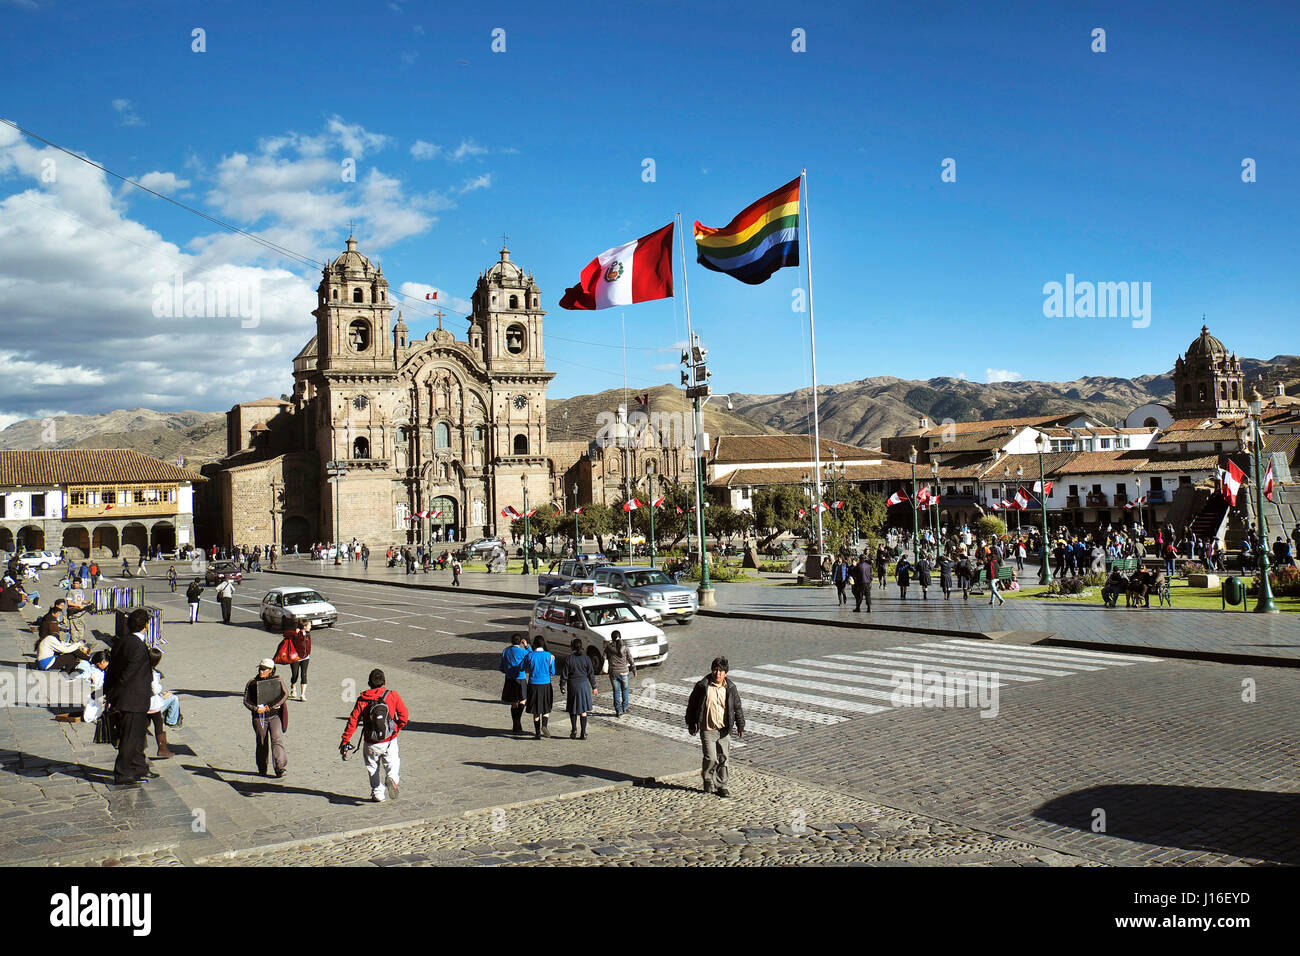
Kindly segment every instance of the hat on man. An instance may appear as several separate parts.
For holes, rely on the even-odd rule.
[[[265,658],[260,661],[259,665],[259,669],[265,669],[274,670],[275,664],[273,660],[269,658]]]

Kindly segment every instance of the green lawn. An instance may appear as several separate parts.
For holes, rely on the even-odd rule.
[[[1171,599],[1173,607],[1182,608],[1220,610],[1222,604],[1219,589],[1190,588],[1185,580],[1175,579],[1171,583]],[[1035,585],[1015,591],[1003,591],[1003,596],[1009,599],[1035,599],[1076,603],[1102,604],[1101,587],[1090,588],[1079,594],[1055,598],[1044,598],[1045,587]],[[1275,596],[1274,601],[1280,612],[1300,612],[1300,598],[1294,597]],[[1255,604],[1255,596],[1247,595],[1247,610],[1253,611]],[[1228,606],[1228,610],[1241,613],[1241,607]],[[1154,599],[1152,605],[1156,606]]]

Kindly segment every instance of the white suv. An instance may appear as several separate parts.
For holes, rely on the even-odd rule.
[[[42,570],[46,570],[59,564],[61,559],[57,553],[49,551],[28,551],[21,554],[18,559],[20,563],[26,567],[37,567]]]
[[[668,650],[668,642],[662,629],[646,621],[635,607],[619,594],[598,592],[590,595],[573,594],[549,596],[537,601],[529,625],[529,639],[542,635],[552,648],[567,649],[573,638],[578,637],[603,649],[617,630],[638,666],[664,663]]]

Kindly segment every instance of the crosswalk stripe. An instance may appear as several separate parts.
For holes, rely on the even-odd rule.
[[[792,670],[781,665],[762,665],[760,670],[753,671],[731,672],[736,676],[752,681],[757,680],[780,685],[816,690],[828,691],[833,693],[873,699],[892,704],[893,698],[891,692],[868,689],[783,676],[780,672]],[[797,673],[799,669],[792,669]]]
[[[1041,654],[1047,656],[1093,658],[1109,663],[1124,665],[1134,662],[1161,662],[1163,658],[1114,652],[1036,645],[1015,645],[1014,650],[1029,654]],[[987,646],[990,642],[967,639],[955,639],[944,643],[959,645]]]
[[[824,725],[832,725],[846,721],[851,718],[840,715],[823,713],[759,701],[744,700],[743,707],[745,711],[784,717],[791,719]],[[674,696],[690,697],[691,689],[663,682],[655,686],[655,693],[667,693]]]
[[[698,737],[692,737],[685,728],[671,725],[663,722],[634,715],[629,715],[621,720],[620,724],[685,743],[698,745]],[[743,748],[746,744],[730,738],[732,748]]]
[[[643,697],[633,698],[632,703],[639,708],[645,708],[658,711],[677,718],[685,718],[685,706],[655,699],[647,699]],[[752,733],[757,736],[777,738],[792,736],[796,734],[795,730],[747,720],[745,726],[745,734]]]
[[[860,682],[881,683],[890,686],[898,686],[898,681],[893,679],[893,675],[906,674],[910,681],[911,673],[911,667],[905,670],[897,667],[889,672],[892,678],[888,680],[864,677],[851,673],[860,669],[853,665],[814,660],[795,660],[788,663],[797,665],[831,669],[830,673],[824,670],[808,670],[804,673],[817,676],[831,677],[852,682]],[[989,681],[989,686],[1005,686],[997,681]],[[991,669],[984,673],[998,673]]]
[[[843,686],[820,684],[813,682],[814,686],[824,689],[829,689],[839,693],[865,696],[889,701],[891,705],[895,705],[895,697],[902,682],[889,681],[887,685],[894,689],[890,691],[880,691],[850,686]],[[761,670],[771,670],[783,673],[819,677],[835,677],[849,682],[851,678],[836,674],[830,675],[818,671],[781,665],[761,665]],[[959,692],[955,691],[945,692],[945,696],[952,696]]]
[[[975,668],[987,668],[989,661],[951,655],[945,655],[934,652],[900,651],[877,651],[877,655],[912,662],[919,661],[923,662],[932,661],[964,665]],[[1012,670],[1044,676],[1068,676],[1075,672],[1069,671],[1023,666],[1015,666]]]
[[[908,648],[938,653],[953,653],[968,657],[988,658],[992,661],[1004,661],[1013,665],[1019,663],[1041,665],[1067,666],[1074,670],[1085,671],[1100,671],[1106,669],[1094,661],[1084,662],[1068,660],[1031,657],[1002,649],[966,648],[956,648],[940,643],[915,645]]]
[[[843,654],[827,656],[832,660],[853,661],[864,661],[875,663],[891,665],[889,669],[870,667],[860,667],[854,669],[862,669],[877,673],[896,674],[905,663],[894,659],[869,657],[864,655],[858,656]],[[999,671],[999,680],[1015,682],[1035,682],[1042,678],[1025,675],[1010,674]],[[954,665],[947,665],[935,663],[930,668],[940,671],[967,672],[971,668]],[[830,666],[828,663],[818,666]]]
[[[748,684],[743,689],[742,693],[747,696],[754,696],[772,698],[783,701],[791,701],[805,704],[822,706],[834,710],[839,710],[862,714],[873,714],[892,709],[886,706],[867,704],[855,701],[822,697],[779,688],[771,688],[756,684]]]

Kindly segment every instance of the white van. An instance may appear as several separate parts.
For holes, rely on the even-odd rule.
[[[529,626],[530,641],[541,635],[552,651],[567,649],[574,638],[581,638],[585,644],[594,644],[603,650],[617,630],[638,666],[664,663],[669,645],[662,629],[642,619],[636,608],[619,594],[607,593],[551,595],[536,602]]]

